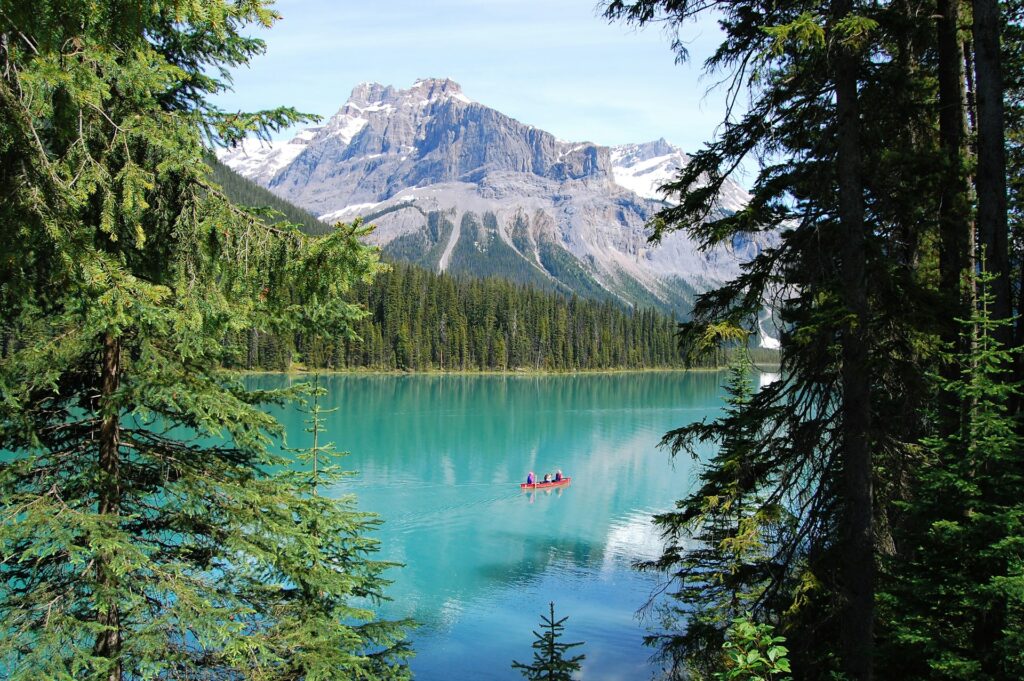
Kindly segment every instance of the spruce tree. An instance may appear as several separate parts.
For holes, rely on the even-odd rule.
[[[407,675],[400,626],[378,622],[365,605],[381,592],[380,564],[367,559],[366,524],[347,507],[313,495],[284,471],[286,462],[269,449],[281,427],[263,408],[289,395],[250,389],[221,368],[246,352],[229,341],[257,333],[348,334],[362,311],[341,297],[354,281],[374,276],[378,255],[361,244],[362,227],[340,227],[318,240],[263,213],[234,206],[209,176],[210,144],[231,144],[250,131],[261,135],[304,118],[292,109],[228,114],[209,104],[208,97],[228,86],[225,71],[262,51],[263,43],[241,33],[248,24],[271,25],[278,17],[260,0],[0,2],[0,318],[12,343],[0,367],[0,628],[0,675],[13,681],[45,679],[300,679]],[[325,624],[315,633],[298,627],[308,617]]]
[[[530,665],[513,660],[512,667],[519,670],[528,681],[571,681],[573,673],[580,670],[582,661],[586,658],[583,654],[566,657],[566,653],[572,648],[583,645],[583,642],[563,643],[560,639],[564,632],[564,623],[568,618],[555,619],[554,604],[549,602],[549,615],[541,615],[541,632],[534,631],[535,640],[532,645],[534,652],[534,660]]]
[[[336,410],[321,408],[320,400],[328,391],[320,385],[320,374],[313,374],[302,411],[308,415],[306,432],[311,436],[310,446],[291,450],[305,468],[280,474],[280,485],[305,502],[296,506],[291,518],[299,529],[299,538],[291,549],[289,560],[295,567],[284,583],[277,585],[273,606],[279,631],[274,639],[281,648],[277,656],[288,661],[288,667],[282,670],[281,678],[330,681],[342,675],[382,679],[407,678],[408,670],[394,663],[410,652],[403,635],[412,622],[378,621],[369,607],[385,598],[384,589],[388,583],[381,574],[395,564],[370,559],[378,549],[378,542],[367,536],[381,523],[377,515],[357,511],[354,495],[330,496],[349,474],[334,462],[340,456],[333,443],[321,441],[325,416]]]
[[[768,546],[774,568],[762,601],[792,642],[794,666],[805,679],[841,672],[851,679],[872,679],[875,573],[880,554],[906,550],[897,540],[904,517],[893,501],[910,493],[917,442],[933,428],[922,406],[935,396],[926,374],[940,365],[938,334],[946,332],[948,314],[964,307],[958,291],[937,292],[937,280],[958,282],[970,255],[957,249],[971,241],[961,204],[966,192],[964,146],[938,118],[956,88],[942,89],[937,77],[936,2],[670,2],[663,0],[611,0],[607,15],[641,24],[664,21],[675,30],[710,10],[717,11],[724,38],[704,66],[729,86],[729,106],[718,135],[696,154],[669,187],[680,199],[652,221],[653,241],[674,230],[685,230],[705,249],[758,235],[766,245],[736,279],[700,296],[680,336],[690,355],[712,352],[720,329],[738,326],[754,331],[766,305],[781,323],[781,379],[756,394],[743,409],[744,419],[762,425],[763,433],[748,455],[750,475],[741,483],[745,491],[779,503],[791,513],[792,528]],[[716,201],[725,179],[751,159],[759,164],[748,205],[732,215],[723,215]],[[674,43],[679,59],[687,58],[685,40]],[[730,477],[722,470],[719,495]],[[943,53],[943,66],[958,67]],[[735,104],[746,94],[745,111]]]
[[[726,409],[720,418],[711,423],[693,424],[668,433],[662,441],[676,455],[684,452],[696,458],[702,444],[715,443],[719,449],[702,467],[698,489],[676,504],[676,510],[656,516],[655,521],[667,543],[660,558],[639,564],[640,569],[666,572],[671,577],[671,602],[657,605],[660,630],[646,637],[647,645],[656,645],[671,677],[709,679],[721,668],[721,650],[727,639],[727,630],[737,618],[767,619],[775,603],[765,599],[767,587],[781,567],[772,555],[792,527],[782,499],[765,496],[766,484],[757,468],[756,449],[764,433],[761,423],[747,417],[746,408],[753,395],[751,376],[754,369],[745,354],[738,352],[731,365],[726,386]]]
[[[1011,408],[1020,397],[1021,385],[1008,379],[1021,348],[1008,350],[999,342],[1013,321],[994,317],[993,275],[979,275],[978,309],[967,319],[960,320],[961,333],[971,341],[953,346],[970,348],[952,353],[958,379],[936,378],[941,390],[966,405],[966,413],[955,432],[925,439],[918,487],[913,497],[901,503],[909,516],[901,539],[911,549],[910,558],[890,567],[895,578],[880,600],[886,609],[884,638],[885,665],[894,678],[985,680],[1024,678],[1024,530],[1024,443],[1019,415]]]

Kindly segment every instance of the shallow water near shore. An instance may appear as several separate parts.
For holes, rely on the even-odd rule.
[[[417,654],[411,665],[417,679],[520,679],[510,662],[532,660],[533,633],[550,600],[555,602],[556,616],[567,616],[565,641],[584,641],[584,675],[588,680],[647,679],[659,670],[641,641],[649,623],[636,615],[660,583],[658,576],[636,572],[631,563],[659,555],[661,543],[650,516],[668,509],[690,489],[697,465],[684,456],[674,461],[657,444],[667,430],[720,413],[723,404],[722,373],[646,373],[557,376],[401,376],[333,375],[320,378],[328,392],[321,407],[338,409],[326,416],[326,439],[352,454],[340,460],[343,467],[358,472],[330,493],[356,493],[361,510],[377,512],[385,522],[375,536],[381,543],[381,558],[406,564],[390,572],[389,602],[377,609],[383,617],[412,617],[422,624],[412,635]],[[529,470],[542,474],[560,469],[573,479],[569,487],[529,493],[518,488]],[[291,448],[309,444],[302,414],[292,407],[274,410],[284,423]],[[252,387],[271,388],[300,379],[284,375],[255,375],[245,378]]]

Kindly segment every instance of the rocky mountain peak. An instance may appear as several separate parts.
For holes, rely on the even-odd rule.
[[[353,89],[345,105],[354,105],[360,108],[382,103],[386,101],[394,98],[396,90],[391,86],[387,86],[374,82],[364,82],[356,85]]]
[[[657,140],[643,143],[623,145],[613,148],[612,159],[616,164],[628,166],[655,158],[673,155],[678,155],[685,158],[685,154],[679,149],[670,144],[662,137]]]
[[[427,99],[436,99],[447,96],[469,102],[467,98],[463,94],[462,87],[453,80],[446,78],[426,78],[415,81],[408,92],[420,94]]]
[[[660,191],[689,160],[686,154],[663,139],[614,147],[566,141],[467,98],[458,83],[446,78],[423,78],[402,89],[371,82],[358,84],[347,101],[323,127],[305,130],[288,143],[243,148],[222,155],[222,161],[276,193],[331,222],[364,216],[378,226],[373,238],[391,256],[437,269],[479,274],[499,274],[565,291],[686,312],[693,294],[737,274],[739,260],[751,257],[751,248],[701,253],[682,231],[668,236],[657,249],[647,243],[646,222],[666,203],[679,199]],[[741,187],[730,184],[723,190],[719,206],[726,211],[740,209],[748,197]]]

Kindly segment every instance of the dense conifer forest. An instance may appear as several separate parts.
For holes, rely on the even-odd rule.
[[[482,279],[435,274],[418,266],[395,264],[372,283],[356,286],[351,300],[365,307],[370,314],[353,325],[358,338],[309,341],[300,333],[285,341],[279,336],[253,335],[245,348],[244,367],[286,369],[292,361],[333,369],[499,371],[520,369],[562,371],[631,368],[682,367],[683,361],[675,343],[676,321],[649,309],[633,311],[611,303],[571,298],[494,278]]]
[[[657,25],[679,32],[673,47],[678,61],[686,61],[693,22],[717,21],[723,38],[701,67],[709,78],[727,85],[736,105],[723,112],[722,125],[670,186],[681,202],[660,212],[656,232],[683,230],[706,247],[754,232],[777,230],[780,240],[757,255],[738,278],[699,297],[681,335],[688,352],[698,355],[741,330],[770,297],[782,322],[780,380],[754,392],[739,371],[729,383],[730,406],[716,422],[683,424],[662,440],[675,453],[695,454],[708,441],[717,444],[717,456],[705,462],[698,486],[656,521],[669,539],[660,558],[645,564],[668,582],[660,604],[663,629],[650,635],[675,679],[774,678],[766,665],[745,672],[732,656],[740,641],[736,619],[751,633],[764,626],[785,637],[794,679],[1002,680],[1024,678],[1024,505],[1021,501],[1024,361],[1024,215],[1021,188],[1024,123],[1024,4],[1017,0],[718,2],[679,0],[610,0],[605,16],[638,26]],[[747,206],[733,215],[705,221],[725,178],[754,158],[759,168]],[[771,643],[749,651],[749,661],[763,662]]]

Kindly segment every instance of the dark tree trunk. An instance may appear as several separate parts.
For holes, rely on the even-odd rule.
[[[837,156],[836,163],[841,237],[840,274],[844,301],[853,318],[843,331],[841,342],[843,399],[842,406],[842,489],[843,497],[841,578],[844,601],[842,625],[843,670],[852,681],[869,681],[873,675],[874,601],[874,558],[872,464],[870,445],[871,392],[867,334],[868,308],[866,289],[866,250],[858,93],[858,58],[851,48],[836,41],[834,45],[837,127]],[[852,11],[851,0],[839,0],[832,3],[833,20],[840,20]]]
[[[103,336],[103,350],[101,372],[101,394],[99,406],[101,411],[98,463],[101,474],[98,493],[98,512],[102,515],[118,515],[120,511],[121,490],[120,475],[120,413],[114,397],[119,385],[121,370],[121,345],[118,337],[108,333]],[[119,659],[122,646],[122,635],[119,610],[114,595],[118,588],[117,577],[110,568],[111,556],[101,552],[96,559],[96,571],[103,590],[99,594],[99,609],[98,622],[106,629],[98,635],[94,648],[95,656],[113,661],[108,671],[108,681],[122,681],[122,667]]]
[[[1001,67],[999,3],[995,0],[974,0],[973,5],[973,34],[978,126],[977,143],[978,149],[977,178],[979,244],[985,249],[985,269],[997,277],[992,285],[995,299],[991,311],[994,319],[1008,319],[1011,315],[1011,295],[1008,248],[1006,169],[1002,71]],[[1009,329],[1000,330],[1000,340],[1009,344]]]
[[[971,338],[963,335],[957,319],[968,319],[974,302],[974,287],[968,274],[974,270],[975,225],[972,218],[972,203],[971,182],[967,170],[971,152],[968,142],[968,117],[970,110],[970,72],[964,69],[968,55],[958,35],[962,4],[960,0],[940,0],[937,29],[939,102],[939,129],[944,168],[939,209],[940,249],[940,288],[949,312],[939,316],[942,320],[941,339],[960,354],[970,353]],[[942,412],[947,420],[946,431],[951,432],[966,428],[970,406],[949,393],[942,400]],[[956,363],[946,361],[940,369],[946,381],[961,378]]]
[[[943,328],[943,340],[952,345],[957,341],[960,330],[954,318],[967,318],[969,297],[966,291],[964,276],[970,264],[973,225],[971,219],[970,186],[966,171],[968,157],[965,76],[963,47],[957,35],[960,12],[960,0],[939,0],[940,17],[937,23],[940,139],[945,165],[939,213],[940,239],[940,288],[948,298],[948,303],[955,312],[945,316],[947,322]]]
[[[994,297],[991,313],[993,319],[1009,319],[1012,314],[1012,301],[1008,247],[1007,190],[1002,66],[1000,48],[1000,9],[997,0],[974,0],[972,34],[975,49],[974,58],[977,99],[977,178],[979,242],[984,249],[984,269],[996,278],[991,284]],[[973,634],[974,644],[977,650],[992,650],[995,643],[1003,638],[1007,624],[1006,603],[999,602],[978,617]],[[982,668],[986,675],[995,678],[1000,676],[1001,669],[993,655],[984,655]],[[1010,326],[996,330],[996,338],[1008,346],[1013,339]],[[1007,568],[1004,564],[996,573],[1003,574]]]
[[[248,336],[247,369],[252,370],[258,366],[259,358],[259,340],[257,328],[250,328]]]

